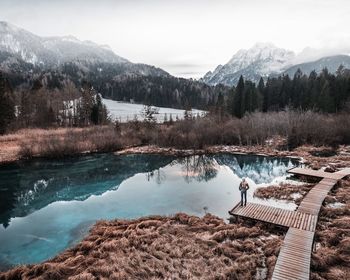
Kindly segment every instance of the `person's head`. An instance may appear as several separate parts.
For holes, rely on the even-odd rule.
[[[242,182],[245,182],[246,180],[246,178],[242,178]]]

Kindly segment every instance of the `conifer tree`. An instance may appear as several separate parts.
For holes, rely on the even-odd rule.
[[[82,91],[82,95],[79,113],[80,125],[86,126],[90,124],[91,122],[91,117],[94,104],[93,88],[92,87],[89,83],[85,82],[83,84]]]
[[[9,84],[0,71],[0,134],[4,134],[7,131],[8,127],[15,117],[15,109],[13,100],[11,95],[12,91],[12,90],[9,85]]]
[[[244,114],[244,105],[245,107],[244,100],[244,83],[243,76],[241,75],[235,91],[235,93],[233,101],[233,108],[234,116],[239,117],[237,118],[242,118]]]
[[[96,125],[101,124],[106,124],[108,120],[107,110],[106,106],[102,103],[101,95],[100,94],[96,94],[96,97],[92,108],[91,115],[91,119],[92,123]]]

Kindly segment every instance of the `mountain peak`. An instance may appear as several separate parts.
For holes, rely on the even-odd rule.
[[[276,47],[273,43],[260,42],[247,49],[242,49],[237,52],[233,56],[228,62],[228,63],[221,67],[217,67],[212,73],[208,73],[201,79],[205,82],[213,85],[221,83],[231,86],[236,85],[240,76],[243,75],[245,79],[249,79],[257,83],[261,76],[266,78],[269,74],[279,72],[289,64],[295,56],[294,52],[281,48]]]
[[[231,59],[227,64],[234,64],[238,62],[248,65],[256,61],[269,59],[272,60],[277,60],[281,62],[293,59],[295,56],[294,52],[281,48],[276,47],[273,43],[257,43],[249,49],[242,49],[237,52]],[[241,65],[241,67],[243,66],[245,65]]]
[[[17,32],[21,30],[20,28],[16,26],[5,21],[0,21],[0,32]]]
[[[35,35],[30,32],[15,26],[5,21],[0,21],[0,51],[4,51],[21,58],[26,62],[36,65],[47,66],[45,67],[56,66],[65,62],[80,60],[90,62],[101,62],[124,63],[129,61],[115,54],[112,50],[105,47],[102,47],[95,43],[90,41],[82,41],[71,35],[59,37],[42,37]]]
[[[255,43],[251,49],[261,49],[268,48],[272,49],[277,48],[273,43],[269,42],[258,42],[256,43]]]

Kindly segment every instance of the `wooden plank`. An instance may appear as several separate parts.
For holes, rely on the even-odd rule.
[[[310,268],[298,268],[297,266],[291,267],[286,263],[280,263],[277,268],[274,269],[274,272],[279,272],[279,274],[289,275],[295,277],[299,277],[305,275],[305,276],[309,274]]]
[[[290,226],[291,222],[291,218],[293,214],[293,212],[289,212],[287,218],[286,225]]]
[[[284,210],[284,216],[283,214],[282,224],[285,225],[289,225],[287,223],[288,215],[289,215],[291,211]]]
[[[350,175],[350,168],[343,174],[338,172],[334,173],[328,173],[321,170],[313,170],[301,168],[293,168],[287,172],[299,175],[310,176],[322,178],[322,180],[311,189],[300,204],[297,210],[293,211],[252,203],[248,204],[246,209],[236,209],[232,213],[245,217],[289,227],[289,229],[284,239],[275,267],[272,278],[276,280],[281,279],[309,279],[312,248],[313,244],[315,231],[318,219],[318,215],[324,199],[339,179]]]
[[[284,263],[292,263],[296,264],[301,267],[308,269],[310,268],[310,265],[307,260],[302,259],[298,256],[290,256],[285,254],[284,256],[279,256],[280,261],[280,265],[282,265]],[[309,253],[310,255],[310,252]]]
[[[271,222],[271,220],[273,209],[270,209],[270,210],[267,215],[266,217],[266,221]]]
[[[296,212],[297,214],[296,220],[297,220],[295,225],[297,225],[294,227],[299,228],[300,226],[300,225],[302,218],[303,213],[301,212],[296,211],[298,212]]]
[[[278,211],[279,213],[279,208],[275,208],[274,210],[273,208],[272,215],[271,219],[273,223],[276,223],[277,217]]]
[[[263,221],[267,221],[267,216],[270,214],[271,210],[272,209],[270,209],[266,207],[267,208],[264,208],[260,214],[260,220]]]
[[[283,225],[282,221],[285,215],[285,210],[283,209],[279,209],[278,216],[276,222],[277,224],[282,225]]]
[[[261,219],[262,221],[266,221],[266,218],[269,212],[269,208],[267,206],[263,211],[261,215]]]
[[[308,273],[310,270],[310,265],[302,264],[303,263],[298,263],[290,262],[289,260],[287,261],[281,261],[280,267],[285,265],[294,270],[300,272],[304,272]]]
[[[309,276],[310,270],[311,269],[298,269],[298,267],[297,266],[293,267],[290,267],[286,265],[281,265],[275,269],[274,272],[278,273],[281,275],[286,275],[294,277],[294,279],[303,279],[303,277],[307,277],[308,274]]]
[[[243,210],[244,216],[246,216],[250,217],[252,212],[252,208],[256,206],[255,204],[248,204],[248,206],[242,206]]]
[[[273,274],[272,279],[275,279],[274,276],[276,274],[280,276],[280,277],[284,277],[284,279],[294,279],[292,280],[301,279],[309,279],[307,275],[305,274],[297,273],[288,269],[288,267],[283,267],[283,266],[280,268],[278,268],[274,270]]]
[[[310,216],[310,214],[306,213],[305,212],[305,217],[302,227],[303,230],[307,230],[308,223]]]

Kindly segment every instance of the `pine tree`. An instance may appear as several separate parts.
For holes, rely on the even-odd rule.
[[[108,120],[108,115],[106,106],[102,103],[101,95],[100,94],[96,94],[96,97],[92,108],[91,115],[91,119],[92,123],[96,125],[101,124],[106,124]]]
[[[263,109],[263,103],[265,87],[263,78],[261,77],[258,84],[257,91],[257,110],[262,111]]]
[[[13,100],[11,95],[12,91],[7,81],[3,76],[1,72],[0,73],[0,134],[4,134],[7,131],[8,127],[15,117],[15,109]]]
[[[92,112],[94,106],[94,102],[93,89],[91,85],[85,82],[83,84],[82,91],[82,95],[79,113],[80,124],[84,126],[88,126],[91,122],[91,118]]]
[[[156,120],[155,114],[158,114],[159,110],[159,109],[156,108],[151,106],[152,105],[145,105],[142,110],[141,113],[141,114],[144,118],[144,121],[149,124],[154,123],[155,123],[157,119]]]
[[[220,92],[218,96],[215,108],[215,113],[221,117],[223,116],[224,112],[224,99],[222,93]]]
[[[239,117],[237,118],[242,118],[244,114],[244,83],[243,76],[241,75],[235,91],[235,93],[233,101],[233,110],[234,116]]]

